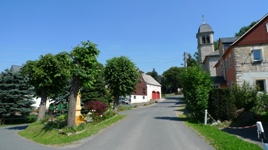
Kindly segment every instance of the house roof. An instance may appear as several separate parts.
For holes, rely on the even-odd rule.
[[[214,84],[217,84],[226,83],[226,81],[223,76],[212,76],[211,79]]]
[[[254,28],[260,23],[267,17],[268,17],[268,13],[262,18],[253,26],[246,32],[235,41],[230,45],[234,45],[239,41],[246,35]]]
[[[142,76],[144,80],[146,83],[147,84],[159,86],[161,86],[161,84],[160,84],[152,77],[150,75],[142,74]]]
[[[10,69],[12,72],[18,72],[22,67],[21,66],[13,65],[12,65]]]
[[[219,39],[223,44],[228,43],[232,43],[238,39],[238,37],[228,37],[224,38],[219,38]]]

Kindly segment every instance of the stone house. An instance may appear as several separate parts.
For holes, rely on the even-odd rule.
[[[216,76],[223,76],[226,81],[226,86],[231,87],[235,84],[241,84],[245,81],[253,85],[258,85],[262,91],[268,92],[268,87],[267,89],[268,83],[268,13],[262,18],[251,28],[239,38],[221,38],[219,41],[219,52],[220,56],[219,60],[215,66],[216,68]]]

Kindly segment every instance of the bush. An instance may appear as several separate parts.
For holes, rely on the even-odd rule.
[[[268,110],[268,94],[266,93],[259,93],[261,94],[257,94],[257,100],[255,105],[252,109],[253,112],[257,114],[261,115],[265,114]]]
[[[99,101],[89,101],[84,103],[84,108],[87,110],[92,112],[92,119],[97,122],[101,121],[104,113],[105,112],[108,110],[108,105],[106,103]]]
[[[236,108],[233,100],[230,95],[230,89],[212,89],[210,92],[209,96],[208,105],[208,112],[211,113],[211,114],[214,119],[221,120],[230,120],[234,118],[235,116],[235,112]]]
[[[186,107],[190,112],[194,116],[199,120],[203,120],[204,115],[204,111],[208,106],[208,102],[209,92],[211,89],[211,82],[210,75],[207,73],[203,72],[199,66],[195,67],[189,67],[183,70],[181,74],[180,75],[180,79],[183,90],[184,91],[182,91],[186,99]]]
[[[245,111],[249,111],[258,103],[257,100],[257,94],[258,92],[257,87],[251,86],[250,87],[249,83],[244,82],[241,86],[239,85],[235,85],[232,89],[231,96],[232,94],[234,101],[235,99],[235,104],[238,110],[239,109],[245,109]]]

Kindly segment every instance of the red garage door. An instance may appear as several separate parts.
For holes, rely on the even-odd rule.
[[[152,91],[152,100],[155,100],[156,98],[156,92],[154,91]]]

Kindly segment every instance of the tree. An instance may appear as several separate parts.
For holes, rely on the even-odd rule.
[[[161,81],[161,76],[159,76],[157,72],[156,73],[155,68],[153,68],[152,72],[148,72],[145,74],[152,76],[156,81],[160,83]]]
[[[178,89],[181,85],[179,78],[180,75],[182,71],[182,68],[178,67],[172,67],[170,68],[166,71],[163,73],[163,80],[162,84],[166,86],[168,90],[172,92],[176,92],[177,94],[178,90]]]
[[[191,67],[198,66],[199,65],[198,58],[198,52],[195,52],[193,56],[192,57],[190,53],[187,53],[187,67]]]
[[[104,72],[104,66],[100,63],[99,62],[97,66],[100,72],[99,73],[95,75],[95,82],[94,82],[92,87],[83,87],[81,90],[81,100],[84,102],[98,100],[104,102],[108,102],[108,101],[107,97],[108,93],[107,89],[105,87]]]
[[[46,109],[46,104],[48,96],[57,95],[63,88],[66,84],[66,82],[69,77],[68,65],[66,61],[64,61],[68,58],[68,54],[65,52],[63,52],[56,55],[48,54],[44,55],[41,55],[39,60],[33,61],[27,61],[27,63],[23,66],[22,70],[24,75],[25,75],[29,78],[29,82],[34,88],[38,97],[41,97],[41,101],[40,103],[38,116],[37,120],[40,120],[44,118]]]
[[[98,62],[96,57],[98,56],[100,51],[97,49],[97,45],[88,41],[86,42],[81,42],[81,46],[79,45],[75,47],[74,48],[71,52],[70,55],[70,60],[71,86],[69,100],[68,116],[67,125],[69,127],[76,127],[75,120],[76,105],[77,97],[81,89],[81,87],[92,87],[95,81],[95,77],[99,72],[99,70],[97,66]]]
[[[215,41],[214,42],[214,50],[218,50],[219,47],[218,46],[219,40]]]
[[[5,117],[15,117],[16,114],[20,114],[23,117],[27,116],[32,110],[33,109],[31,105],[34,104],[32,93],[33,91],[31,87],[28,83],[27,79],[22,76],[21,72],[14,72],[10,70],[6,70],[0,74],[0,122]]]
[[[119,96],[123,96],[130,95],[136,88],[136,84],[138,80],[139,75],[138,70],[134,63],[124,56],[120,56],[122,57],[115,57],[111,59],[107,60],[107,63],[105,67],[104,74],[106,82],[111,92],[114,97],[114,110],[116,114],[118,110],[119,100]]]
[[[200,67],[196,66],[197,67],[192,67],[184,68],[180,75],[180,82],[182,86],[183,89],[183,93],[186,98],[186,106],[188,110],[192,112],[193,115],[199,119],[201,119],[202,118],[204,114],[204,110],[208,108],[208,103],[209,93],[211,89],[211,82],[210,75],[207,73],[202,71]]]
[[[235,35],[237,37],[243,36],[242,35],[246,32],[258,22],[259,21],[253,21],[250,25],[242,27],[237,34],[236,32]]]

